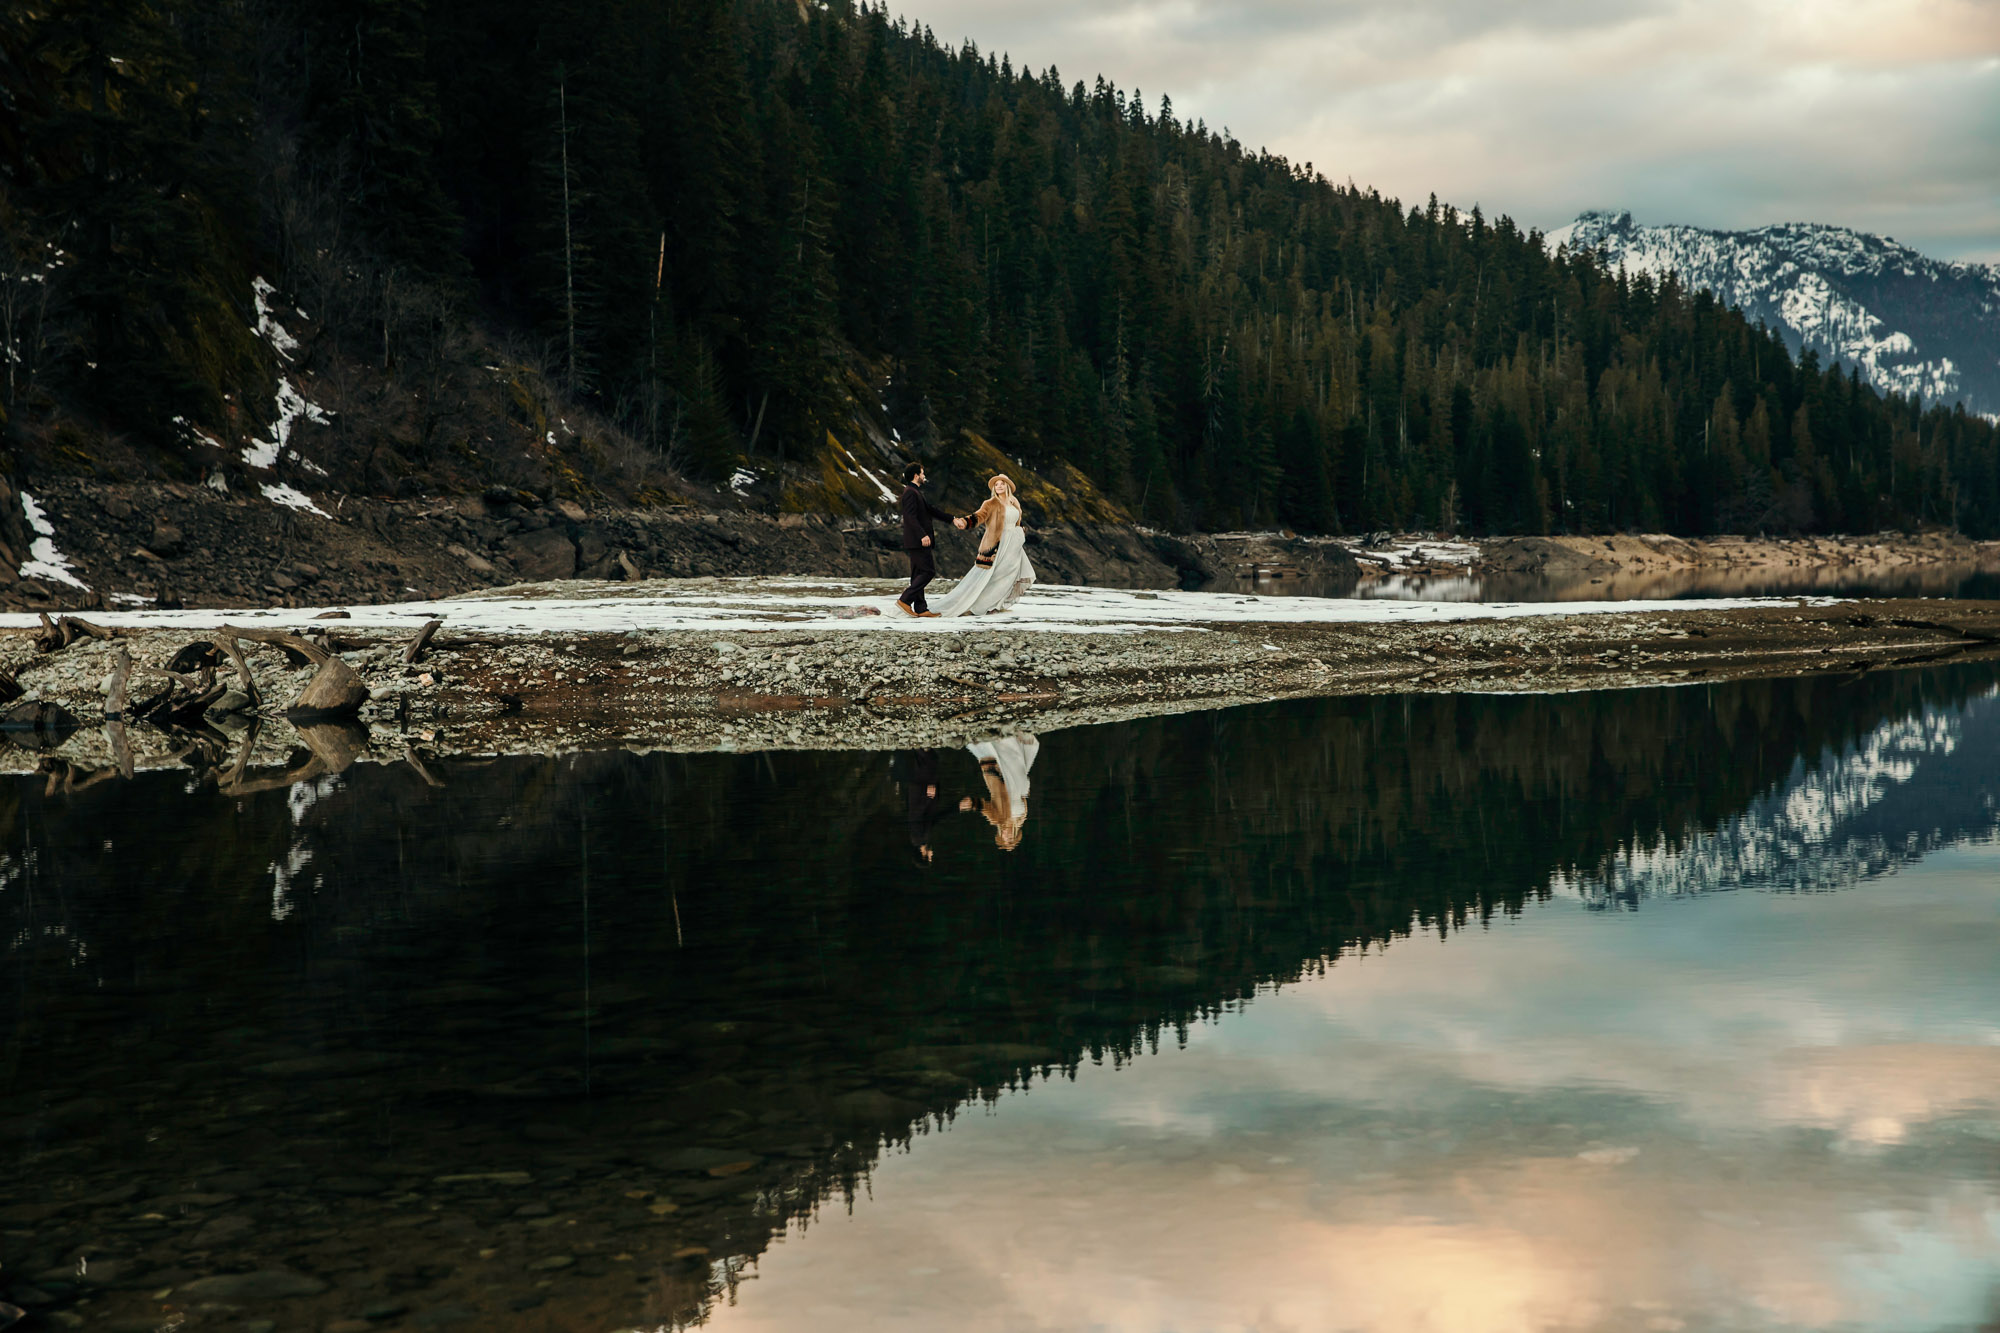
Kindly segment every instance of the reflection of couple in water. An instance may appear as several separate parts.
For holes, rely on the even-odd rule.
[[[1028,774],[1040,747],[1037,738],[1026,732],[1018,732],[966,747],[979,764],[987,795],[981,800],[967,795],[958,802],[957,810],[982,813],[993,828],[996,847],[1013,851],[1022,842],[1030,783]],[[930,832],[949,809],[939,798],[938,763],[935,751],[921,750],[908,756],[904,780],[910,843],[919,859],[929,863],[935,856],[930,844]]]

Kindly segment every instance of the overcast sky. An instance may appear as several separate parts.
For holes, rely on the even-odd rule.
[[[966,38],[1040,71],[1053,62],[1069,83],[1101,74],[1155,108],[1164,92],[1179,116],[1230,128],[1238,138],[1414,203],[1431,194],[1549,230],[1588,207],[1629,207],[1639,220],[1735,228],[1779,221],[1822,221],[1889,235],[1939,257],[2000,262],[2000,0],[1128,0],[917,0],[903,11],[952,44]]]

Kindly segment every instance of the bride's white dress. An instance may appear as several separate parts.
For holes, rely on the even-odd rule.
[[[1010,821],[1017,824],[1025,820],[1030,786],[1029,772],[1039,752],[1039,740],[1034,734],[1023,731],[968,746],[969,753],[978,761],[994,760],[1007,793],[1009,807],[1007,814]]]
[[[944,596],[931,598],[929,608],[941,617],[963,616],[1008,609],[1035,583],[1035,573],[1025,553],[1025,535],[1018,505],[1008,505],[1002,510],[1003,526],[991,568],[977,565]]]

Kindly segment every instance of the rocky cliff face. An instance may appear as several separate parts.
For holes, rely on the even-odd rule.
[[[1888,238],[1820,224],[1786,223],[1733,233],[1679,225],[1638,225],[1629,212],[1592,211],[1548,235],[1548,244],[1598,250],[1612,266],[1659,276],[1671,272],[1778,331],[1795,352],[1808,349],[1859,372],[1879,390],[1917,396],[1926,401],[1961,402],[1972,412],[2000,414],[2000,267],[1934,260]]]

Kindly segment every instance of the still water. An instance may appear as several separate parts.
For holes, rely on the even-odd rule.
[[[1953,600],[2000,600],[2000,572],[1975,566],[1938,564],[1864,574],[1845,568],[1740,567],[1705,570],[1626,571],[1597,576],[1554,576],[1533,573],[1467,572],[1374,576],[1361,581],[1306,578],[1235,579],[1229,586],[1233,591],[1255,595],[1281,595],[1459,602],[1542,602],[1816,596],[1847,598],[1937,598]]]
[[[1278,1330],[1981,1329],[2000,1316],[2000,676],[1964,669],[1556,697],[1432,696],[1286,703],[902,754],[637,755],[359,764],[334,778],[232,799],[196,769],[66,792],[41,775],[0,786],[1,1294],[49,1329],[617,1328]]]

